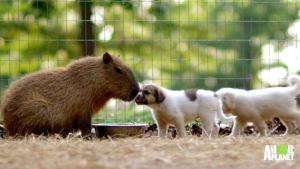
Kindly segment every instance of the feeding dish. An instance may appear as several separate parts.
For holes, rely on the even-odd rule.
[[[105,137],[107,138],[108,136],[113,137],[129,137],[142,136],[143,133],[144,135],[145,130],[148,125],[149,124],[142,124],[124,123],[115,123],[113,124],[92,124],[92,125],[95,129],[96,136],[100,138]]]

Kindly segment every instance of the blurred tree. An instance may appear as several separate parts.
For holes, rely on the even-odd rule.
[[[272,41],[279,51],[289,37],[286,33],[288,26],[296,20],[299,9],[299,4],[282,0],[246,1],[234,1],[230,2],[216,1],[160,1],[156,0],[152,1],[110,0],[100,1],[88,0],[66,1],[19,1],[5,0],[0,7],[0,27],[0,49],[1,75],[15,76],[19,74],[34,71],[38,69],[65,65],[69,59],[77,58],[86,55],[100,54],[106,51],[120,54],[130,65],[140,81],[153,80],[157,83],[175,89],[191,87],[197,87],[215,89],[226,86],[246,88],[252,88],[253,83],[256,79],[258,70],[265,66],[260,62],[261,46]],[[78,46],[82,47],[82,52]]]
[[[93,3],[90,1],[84,0],[80,0],[79,3],[81,15],[81,34],[82,40],[81,38],[80,42],[82,46],[83,55],[86,56],[93,56],[95,55],[94,51],[95,47],[95,43],[94,26],[91,20],[92,13],[92,9]]]
[[[233,64],[234,72],[233,78],[244,78],[244,89],[251,89],[253,84],[251,81],[257,77],[257,73],[261,68],[260,58],[262,53],[262,46],[272,41],[278,51],[282,50],[288,39],[292,38],[287,34],[287,30],[292,23],[298,18],[299,7],[292,2],[288,2],[284,0],[264,0],[263,2],[257,1],[246,1],[226,3],[226,2],[216,3],[215,8],[210,11],[209,20],[216,20],[214,27],[219,28],[217,31],[217,38],[223,42],[214,41],[208,45],[210,45],[220,49],[226,49],[230,48],[236,51],[236,56]],[[224,22],[234,22],[234,24],[224,24]]]
[[[49,1],[15,1],[7,0],[2,3],[0,7],[0,28],[1,26],[0,35],[1,44],[0,53],[1,64],[0,73],[2,75],[16,76],[20,74],[35,71],[42,68],[49,68],[67,64],[69,59],[78,57],[77,41],[73,41],[77,36],[77,27],[66,23],[67,17],[66,13],[70,7],[74,8],[74,3],[71,7],[69,3],[60,4]]]
[[[223,2],[195,1],[184,1],[180,4],[175,1],[152,1],[149,5],[142,1],[133,5],[133,8],[128,11],[113,5],[109,7],[105,6],[105,11],[113,14],[105,14],[105,24],[111,24],[114,29],[113,38],[109,41],[100,42],[100,45],[109,48],[122,49],[122,53],[131,54],[142,59],[136,66],[140,80],[149,79],[160,81],[165,85],[177,89],[189,87],[200,87],[214,89],[226,86],[237,87],[248,89],[252,89],[254,81],[258,82],[257,77],[257,72],[266,66],[260,60],[262,46],[271,42],[277,47],[279,52],[290,37],[286,33],[287,29],[298,17],[299,5],[281,0],[266,0],[262,2],[243,1]],[[108,23],[111,19],[114,23]]]

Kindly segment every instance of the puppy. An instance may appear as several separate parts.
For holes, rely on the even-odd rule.
[[[288,79],[289,83],[289,87],[276,87],[257,90],[252,90],[248,91],[240,89],[226,88],[221,89],[216,92],[220,97],[223,103],[223,112],[232,114],[238,116],[235,120],[232,132],[230,135],[233,136],[239,135],[244,128],[247,122],[253,122],[260,132],[260,136],[266,136],[265,128],[266,128],[265,120],[268,120],[278,116],[283,123],[287,129],[284,135],[287,134],[292,134],[296,133],[296,128],[295,124],[300,123],[300,115],[297,110],[296,100],[295,99],[296,95],[300,93],[300,77],[296,75],[291,75]]]
[[[222,102],[214,92],[205,90],[191,89],[188,90],[174,91],[151,84],[145,86],[135,99],[135,102],[139,105],[146,105],[151,108],[153,117],[158,125],[158,134],[160,138],[165,138],[167,133],[168,125],[174,124],[179,137],[185,137],[186,134],[184,124],[193,121],[199,117],[204,130],[202,135],[206,135],[209,136],[214,135],[218,135],[219,127],[215,119],[215,115],[217,114],[221,120],[228,121],[232,121],[236,118],[234,116],[228,117],[225,116],[222,111]]]

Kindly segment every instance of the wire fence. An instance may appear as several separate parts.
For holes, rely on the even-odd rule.
[[[165,87],[176,90],[191,88],[214,90],[224,87],[233,87],[246,89],[263,88],[273,86],[285,86],[287,75],[296,73],[300,75],[300,49],[299,45],[300,31],[300,2],[296,0],[264,0],[260,1],[250,0],[222,0],[218,1],[208,0],[108,0],[99,1],[91,0],[0,0],[0,91],[1,96],[10,83],[24,74],[40,70],[53,68],[67,65],[70,61],[89,55],[101,55],[106,52],[120,54],[123,59],[133,71],[141,85],[152,82]],[[149,122],[153,121],[149,108],[112,99],[98,115],[93,118],[93,123],[106,123]]]

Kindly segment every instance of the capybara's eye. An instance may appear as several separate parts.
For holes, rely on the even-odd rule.
[[[121,69],[117,67],[115,67],[116,72],[120,74],[122,74],[123,73]]]

